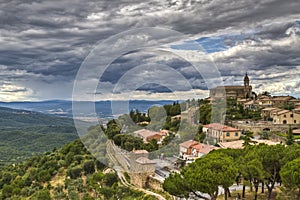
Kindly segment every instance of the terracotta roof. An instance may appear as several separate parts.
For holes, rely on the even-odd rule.
[[[217,123],[213,123],[211,124],[204,125],[204,127],[209,128],[216,130],[229,131],[238,131],[240,130],[226,125],[224,125]]]
[[[181,147],[189,148],[195,145],[200,144],[196,141],[192,140],[187,140],[189,141],[186,141],[180,144]]]
[[[199,143],[191,147],[194,149],[196,149],[196,151],[204,154],[208,154],[212,149],[213,151],[213,147],[212,147],[209,145],[201,143]]]
[[[236,101],[240,102],[247,102],[249,100],[245,99],[240,99]]]
[[[155,164],[155,161],[149,159],[145,157],[141,157],[137,159],[136,158],[136,162],[140,164]]]
[[[290,102],[295,102],[296,103],[300,102],[300,99],[291,99]]]
[[[298,134],[296,135],[300,134],[300,129],[294,129],[293,132],[293,134]]]
[[[271,112],[272,114],[278,112],[284,111],[284,110],[277,108],[273,109],[275,110],[271,110]]]
[[[268,107],[261,110],[263,111],[267,111],[276,110],[277,108],[272,107]]]
[[[245,103],[245,105],[250,105],[254,104],[254,101],[252,100],[250,101]]]
[[[148,154],[148,151],[146,150],[134,150],[133,153],[138,154]]]
[[[293,98],[292,96],[276,96],[278,97],[273,97],[273,99],[271,100],[276,101],[282,101],[289,100]]]
[[[156,133],[162,136],[166,136],[170,133],[169,132],[168,130],[162,130],[159,132]]]
[[[280,111],[276,114],[279,115],[286,113],[291,111],[288,110],[284,110]]]
[[[141,129],[134,132],[134,133],[140,136],[140,137],[147,138],[151,136],[153,136],[157,134],[157,132],[152,131],[145,129]]]

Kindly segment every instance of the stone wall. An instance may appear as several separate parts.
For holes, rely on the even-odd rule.
[[[273,124],[268,122],[264,122],[256,123],[257,122],[243,123],[233,122],[229,124],[236,128],[240,129],[247,130],[254,132],[254,134],[257,134],[264,130],[269,130],[273,132],[284,132],[282,133],[288,132],[290,126],[293,128],[300,128],[300,124],[287,125],[277,124]]]
[[[152,176],[149,176],[147,182],[147,187],[151,188],[151,189],[163,191],[162,182],[160,181],[156,178]]]
[[[153,174],[151,173],[129,173],[130,179],[130,183],[138,187],[142,188],[146,188],[148,186],[147,182],[148,184],[148,177]]]

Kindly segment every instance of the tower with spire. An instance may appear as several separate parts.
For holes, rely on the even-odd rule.
[[[244,89],[245,95],[244,95],[246,99],[249,98],[251,98],[252,94],[252,86],[250,86],[249,82],[249,78],[247,72],[246,73],[244,77]]]

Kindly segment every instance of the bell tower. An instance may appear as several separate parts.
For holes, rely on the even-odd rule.
[[[247,74],[247,72],[244,77],[244,96],[246,99],[251,98],[252,94],[252,88],[249,83],[249,78]]]
[[[244,77],[244,86],[245,88],[249,87],[249,78],[247,74],[247,72]]]

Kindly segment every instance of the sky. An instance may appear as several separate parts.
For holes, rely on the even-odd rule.
[[[205,98],[208,94],[208,89],[218,85],[243,85],[243,76],[247,72],[254,92],[259,93],[267,90],[274,95],[292,95],[300,98],[300,2],[295,0],[251,0],[154,0],[150,1],[130,0],[12,0],[0,2],[0,101],[37,101],[53,99],[77,100],[170,99]]]

